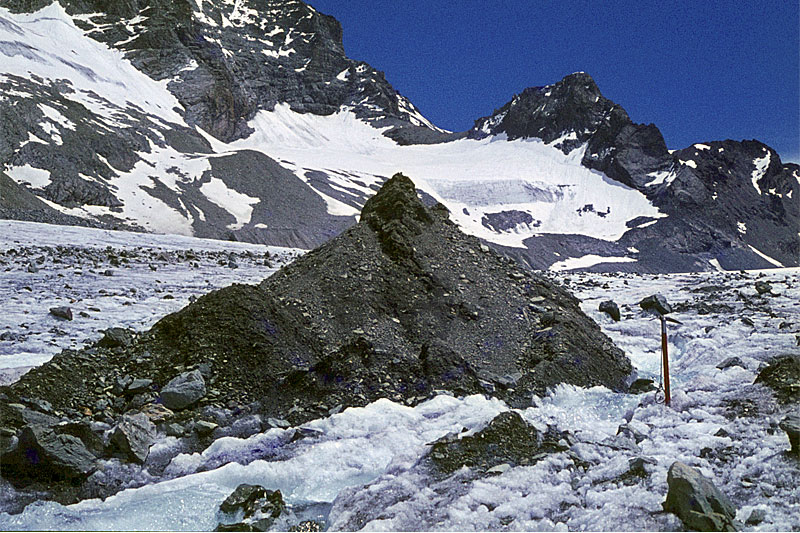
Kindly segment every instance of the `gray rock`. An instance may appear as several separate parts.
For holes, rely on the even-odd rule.
[[[211,434],[218,427],[218,424],[209,421],[201,420],[195,423],[195,429],[200,436],[206,436]]]
[[[645,378],[639,378],[632,382],[629,388],[629,393],[634,394],[638,394],[645,393],[651,391],[657,390],[653,380]]]
[[[753,526],[761,523],[765,520],[766,516],[766,511],[762,509],[754,509],[750,514],[745,523],[747,525]]]
[[[94,470],[96,458],[85,446],[81,440],[73,435],[56,433],[51,427],[35,425],[28,425],[22,429],[16,449],[11,457],[2,457],[3,469],[9,469],[24,477],[43,480],[52,479],[79,479],[85,477]]]
[[[721,369],[721,370],[735,366],[738,366],[742,368],[746,368],[744,364],[740,358],[735,356],[733,357],[729,357],[719,364],[716,368]]]
[[[800,458],[800,414],[792,413],[785,418],[780,424],[780,428],[786,432],[790,442],[791,448],[790,453]]]
[[[50,308],[49,313],[54,316],[58,318],[71,321],[73,318],[73,316],[71,308],[67,306],[61,306],[57,307]]]
[[[181,424],[175,423],[170,423],[165,426],[165,432],[168,436],[179,437],[183,436],[185,432],[185,428]]]
[[[125,394],[128,395],[138,394],[149,390],[153,382],[151,379],[146,379],[141,378],[137,379],[133,379],[127,387]]]
[[[130,460],[143,464],[149,454],[149,449],[155,441],[156,437],[156,427],[145,414],[139,413],[134,415],[123,415],[122,419],[113,430],[111,435],[110,442]]]
[[[599,310],[606,313],[615,321],[619,321],[621,318],[621,314],[619,308],[617,304],[611,300],[607,300],[600,303]]]
[[[272,491],[258,485],[241,484],[234,491],[220,506],[219,510],[223,515],[223,522],[217,526],[216,531],[266,531],[287,508],[279,490]],[[240,521],[236,523],[229,523],[224,519],[232,517],[241,515]]]
[[[108,348],[126,347],[130,346],[133,341],[133,336],[131,331],[124,328],[114,327],[106,330],[102,339],[98,342],[98,346]]]
[[[161,390],[161,398],[164,405],[170,409],[175,410],[183,409],[193,404],[203,397],[206,393],[205,381],[199,370],[195,370],[190,372],[185,372],[174,378]]]
[[[639,302],[640,307],[645,310],[651,310],[663,315],[667,314],[672,312],[672,308],[664,296],[659,294],[655,294],[645,298]]]
[[[755,289],[759,295],[768,295],[772,294],[772,287],[770,283],[762,281],[755,281]]]
[[[669,487],[666,501],[663,505],[664,510],[676,514],[682,521],[687,528],[702,531],[736,531],[734,520],[736,510],[726,495],[716,488],[712,482],[706,478],[697,470],[681,462],[676,462],[669,468],[667,481]]]

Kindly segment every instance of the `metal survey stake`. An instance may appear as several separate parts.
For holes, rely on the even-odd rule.
[[[660,314],[661,324],[662,357],[664,385],[665,399],[665,405],[670,406],[670,402],[671,398],[670,393],[669,367],[668,354],[668,346],[666,324],[666,317]]]

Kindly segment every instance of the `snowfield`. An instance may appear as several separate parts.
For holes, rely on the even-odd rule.
[[[790,407],[777,404],[769,390],[752,384],[760,368],[775,355],[798,352],[796,336],[800,331],[800,268],[754,272],[721,272],[669,275],[550,273],[582,299],[582,307],[631,359],[640,376],[658,379],[660,360],[659,322],[638,309],[640,299],[661,292],[677,310],[671,315],[683,323],[668,325],[673,401],[667,408],[655,393],[621,394],[602,388],[558,387],[519,412],[528,422],[542,429],[549,425],[571,433],[577,442],[570,451],[552,454],[532,466],[513,467],[500,474],[472,479],[464,469],[445,479],[435,478],[419,463],[433,441],[451,432],[475,433],[508,406],[484,395],[457,398],[441,394],[413,408],[382,399],[363,408],[352,408],[305,425],[306,438],[290,443],[294,429],[274,429],[244,437],[222,436],[201,453],[183,454],[176,438],[163,436],[150,452],[153,460],[167,462],[166,468],[151,472],[110,460],[96,476],[127,479],[129,488],[105,500],[86,500],[71,506],[41,501],[29,505],[21,514],[0,513],[1,530],[211,530],[216,526],[218,505],[242,482],[281,490],[295,518],[322,520],[332,530],[679,530],[679,519],[660,510],[667,491],[667,468],[678,459],[697,468],[731,498],[743,523],[756,508],[767,512],[764,521],[746,531],[800,530],[800,464],[784,455],[789,439],[777,426]],[[0,342],[3,367],[37,365],[61,348],[97,338],[97,330],[119,324],[144,330],[164,313],[181,308],[192,295],[232,282],[258,282],[297,251],[270,249],[274,267],[263,266],[265,246],[2,221],[0,228],[4,310],[0,332],[22,333],[20,340]],[[70,304],[76,311],[96,306],[103,311],[61,323],[47,314],[48,306]],[[621,478],[635,457],[648,457],[647,476],[627,485]],[[107,247],[120,259],[124,250],[139,253],[104,277],[100,272],[109,260]],[[616,323],[597,308],[607,298],[618,302],[624,318]],[[622,444],[614,438],[623,423],[637,434],[638,445]],[[757,296],[754,281],[770,281],[777,296]],[[12,500],[15,491],[3,484],[0,502]],[[736,355],[740,364],[719,370],[718,364]],[[39,255],[46,256],[36,273],[26,269]],[[180,254],[192,249],[199,260],[182,260]],[[9,251],[30,250],[21,261]],[[52,250],[59,246],[71,252],[60,257]],[[231,257],[240,268],[227,265]]]
[[[14,221],[0,220],[0,270],[3,282],[0,286],[0,299],[3,303],[3,312],[0,316],[0,384],[32,366],[40,365],[65,348],[79,348],[102,337],[102,331],[111,327],[123,327],[141,330],[147,329],[162,317],[187,305],[192,298],[233,283],[261,281],[300,252],[292,249],[188,237],[125,232]],[[69,305],[75,316],[71,322],[49,315],[49,308]],[[185,252],[196,254],[196,259],[186,259]]]

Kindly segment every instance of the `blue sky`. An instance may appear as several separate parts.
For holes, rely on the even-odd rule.
[[[635,122],[657,124],[670,148],[681,148],[696,142],[727,139],[758,139],[776,149],[784,160],[800,161],[800,3],[795,0],[766,0],[757,2],[705,1],[496,0],[308,0],[317,10],[335,16],[343,24],[345,49],[349,57],[365,61],[386,73],[387,79],[437,125],[456,131],[470,128],[474,119],[490,113],[526,87],[550,84],[575,71],[585,71],[594,77],[604,95],[624,107]]]

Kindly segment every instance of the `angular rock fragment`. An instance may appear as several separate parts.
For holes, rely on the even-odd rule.
[[[155,441],[156,437],[156,427],[145,414],[139,413],[134,415],[124,415],[111,434],[110,441],[115,447],[125,455],[128,460],[140,463],[144,463],[149,454],[149,449]]]
[[[170,381],[161,391],[161,398],[164,405],[171,410],[179,410],[188,407],[206,395],[206,388],[204,378],[199,370],[195,370],[190,372],[184,372]]]
[[[734,521],[736,510],[726,495],[719,490],[710,480],[706,478],[697,470],[681,462],[676,462],[669,468],[667,481],[669,487],[666,501],[663,505],[664,510],[676,514],[682,521],[687,528],[700,531],[737,531]]]
[[[527,423],[516,411],[508,411],[498,415],[483,429],[473,435],[461,437],[457,434],[451,434],[433,442],[428,456],[439,472],[448,475],[465,466],[486,473],[501,473],[498,469],[504,471],[511,467],[532,464],[549,454],[567,450],[566,441],[567,435],[550,428],[544,433]]]
[[[94,470],[96,458],[78,437],[67,434],[58,434],[52,427],[30,424],[21,429],[16,447],[0,459],[5,478],[20,481],[27,479],[46,480],[72,480],[84,478]],[[7,477],[6,472],[14,473]]]
[[[772,287],[769,282],[761,281],[755,281],[755,289],[759,295],[772,295]]]
[[[784,402],[796,402],[800,401],[800,355],[792,354],[787,354],[771,360],[769,364],[760,371],[755,382],[768,386],[774,391],[779,401]]]
[[[800,459],[800,414],[792,413],[782,420],[779,426],[782,429],[786,432],[790,442],[791,448],[790,453]]]
[[[651,310],[663,315],[668,314],[672,312],[672,308],[664,296],[659,294],[655,294],[647,297],[640,301],[639,306],[645,310]]]
[[[103,337],[97,342],[98,346],[108,348],[129,347],[133,341],[133,336],[131,331],[124,328],[114,327],[106,330]]]
[[[223,501],[219,509],[222,514],[223,521],[217,526],[216,531],[267,531],[277,518],[286,511],[286,505],[279,490],[272,491],[258,485],[241,484]],[[240,517],[238,522],[228,521],[232,517]]]

